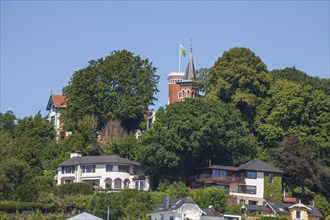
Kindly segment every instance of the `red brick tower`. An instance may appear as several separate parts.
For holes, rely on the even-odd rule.
[[[176,83],[183,81],[182,80],[184,79],[184,72],[170,72],[168,76],[169,94],[168,96],[169,100],[168,99],[168,104],[172,104],[170,103],[181,101],[181,99],[179,99],[179,94],[178,96],[180,89],[180,85]]]
[[[193,80],[195,77],[195,71],[193,59],[192,54],[192,46],[190,49],[190,54],[188,64],[185,72],[175,72],[169,73],[168,77],[169,91],[169,104],[173,103],[174,102],[183,101],[187,98],[193,98],[198,97],[198,90],[193,84]]]

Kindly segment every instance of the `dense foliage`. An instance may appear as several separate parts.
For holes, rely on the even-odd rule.
[[[158,91],[156,86],[159,78],[155,73],[156,69],[148,59],[143,59],[126,50],[111,52],[109,56],[96,60],[91,60],[88,66],[75,72],[72,77],[70,82],[63,90],[64,95],[68,98],[69,104],[64,114],[64,121],[68,129],[74,131],[77,129],[79,120],[87,115],[94,116],[96,120],[97,129],[101,130],[108,121],[114,119],[120,119],[124,127],[129,130],[137,128],[143,117],[143,111],[147,109],[153,102],[156,98],[154,96]]]
[[[210,159],[214,164],[220,163],[223,164],[237,164],[245,160],[250,159],[255,155],[254,147],[255,141],[248,133],[244,123],[240,119],[240,113],[233,105],[225,104],[218,101],[210,101],[206,99],[189,99],[184,102],[178,102],[170,105],[165,109],[159,109],[156,116],[157,119],[153,128],[142,137],[141,145],[137,152],[137,159],[144,165],[147,172],[151,177],[153,186],[157,186],[159,181],[165,179],[171,181],[181,180],[186,181],[190,176],[194,174],[195,168],[207,165]]]
[[[270,71],[260,58],[247,48],[233,48],[223,54],[212,67],[200,69],[197,73],[196,85],[206,96],[179,102],[159,109],[152,129],[144,132],[141,138],[137,140],[131,133],[135,128],[143,128],[144,111],[155,100],[154,95],[157,91],[158,77],[151,62],[144,60],[128,51],[115,51],[105,58],[90,62],[88,66],[75,72],[67,86],[63,90],[68,97],[69,108],[64,113],[64,124],[74,132],[69,138],[56,141],[53,126],[39,113],[34,116],[18,119],[13,112],[0,113],[0,218],[5,219],[16,219],[22,215],[33,215],[33,219],[66,219],[74,213],[83,210],[106,218],[108,205],[111,219],[134,218],[145,219],[147,214],[162,202],[163,196],[169,195],[172,199],[189,196],[195,200],[201,207],[212,205],[216,210],[232,214],[238,214],[241,207],[229,203],[230,199],[224,191],[219,189],[191,190],[186,187],[189,177],[194,174],[195,168],[206,165],[212,160],[212,164],[235,165],[257,157],[285,171],[282,185],[279,178],[274,177],[274,184],[265,186],[265,197],[272,195],[275,201],[280,201],[282,192],[281,185],[288,195],[294,195],[298,193],[312,203],[326,216],[330,216],[330,80],[310,76],[294,67]],[[134,190],[125,190],[119,193],[108,193],[96,191],[87,184],[78,184],[57,186],[54,180],[56,165],[69,158],[69,151],[78,150],[85,155],[115,154],[139,161],[151,178],[154,192],[142,192]],[[98,141],[98,134],[104,135],[103,144]],[[54,214],[43,216],[45,212]]]
[[[254,54],[249,48],[238,47],[240,48],[233,48],[229,51],[225,51],[223,55],[215,62],[214,66],[210,68],[208,76],[205,83],[209,85],[210,89],[208,96],[213,97],[217,97],[226,103],[233,103],[241,110],[243,118],[248,122],[252,122],[255,114],[255,109],[266,95],[271,82],[271,76],[268,72],[267,67],[259,57]]]

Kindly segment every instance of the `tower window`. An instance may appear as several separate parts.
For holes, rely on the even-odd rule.
[[[51,125],[52,123],[55,127],[55,116],[51,116]]]

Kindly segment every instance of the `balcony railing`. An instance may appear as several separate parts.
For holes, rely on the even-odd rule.
[[[195,175],[193,179],[194,181],[199,182],[217,182],[234,183],[244,183],[245,181],[246,180],[239,178],[241,177],[225,176],[220,176],[209,174],[201,174],[199,175]]]

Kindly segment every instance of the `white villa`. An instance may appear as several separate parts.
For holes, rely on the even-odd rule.
[[[83,156],[78,153],[71,153],[70,159],[69,159],[58,165],[57,170],[57,174],[55,177],[58,185],[67,183],[80,182],[84,182],[92,184],[96,188],[113,190],[132,189],[136,189],[145,191],[149,191],[149,185],[148,178],[144,175],[144,171],[140,169],[140,164],[136,162],[117,156]]]

